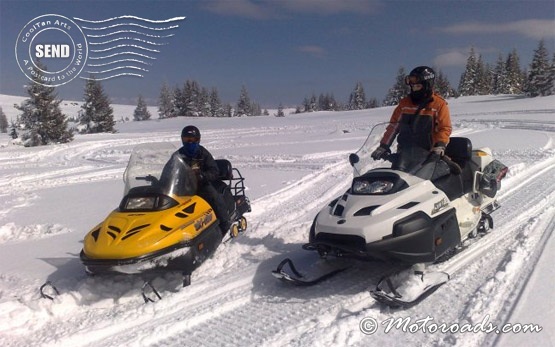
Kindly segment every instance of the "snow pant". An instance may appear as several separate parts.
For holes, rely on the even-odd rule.
[[[213,185],[209,183],[205,183],[198,187],[197,194],[209,203],[209,204],[213,209],[219,221],[221,226],[223,226],[227,229],[229,226],[230,221],[230,217],[226,207],[223,200],[223,196],[217,192]]]

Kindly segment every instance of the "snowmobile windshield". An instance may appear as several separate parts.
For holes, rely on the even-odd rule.
[[[364,143],[356,153],[357,161],[353,163],[354,173],[354,177],[357,177],[363,175],[371,169],[376,167],[376,162],[371,157],[372,152],[379,146],[382,137],[387,127],[390,123],[387,122],[383,123],[378,123],[373,126],[370,130],[370,132],[366,139]],[[390,163],[385,163],[388,167],[390,166]],[[383,166],[382,164],[377,166]]]
[[[130,157],[129,162],[124,174],[124,182],[125,184],[124,195],[127,195],[134,188],[145,187],[144,192],[160,194],[168,196],[191,196],[196,194],[197,186],[197,182],[196,177],[193,171],[183,160],[179,155],[175,155],[176,147],[169,143],[152,143],[137,146],[133,151]]]

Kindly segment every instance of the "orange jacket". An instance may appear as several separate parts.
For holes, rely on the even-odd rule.
[[[452,129],[448,104],[440,95],[434,93],[432,100],[418,113],[418,117],[433,117],[432,122],[432,135],[431,133],[432,146],[440,142],[447,146]],[[381,141],[381,144],[391,146],[399,131],[399,123],[403,115],[410,116],[414,116],[419,106],[412,102],[410,97],[408,96],[401,100],[391,116],[390,123],[387,128]]]

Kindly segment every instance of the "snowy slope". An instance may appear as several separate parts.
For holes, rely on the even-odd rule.
[[[291,287],[275,280],[269,273],[286,256],[311,259],[316,256],[301,250],[314,215],[331,200],[346,190],[353,173],[346,157],[363,143],[372,124],[388,120],[392,108],[344,112],[322,112],[277,118],[271,117],[230,119],[181,119],[118,123],[118,134],[79,135],[69,144],[32,148],[9,145],[8,136],[0,135],[0,249],[0,345],[5,346],[286,346],[451,345],[455,346],[516,345],[554,346],[555,342],[555,305],[550,285],[555,277],[551,265],[554,255],[553,230],[555,226],[555,97],[528,99],[508,96],[462,98],[449,101],[456,135],[470,137],[475,147],[490,146],[496,157],[511,168],[498,196],[502,208],[494,213],[495,230],[471,244],[466,251],[437,266],[455,273],[452,280],[418,306],[402,312],[377,305],[368,293],[382,275],[392,270],[380,263],[356,263],[353,268],[317,286],[308,288]],[[123,190],[122,175],[133,145],[164,140],[178,145],[180,129],[190,123],[199,126],[203,135],[202,143],[218,157],[227,158],[245,175],[253,212],[247,215],[250,230],[239,238],[221,246],[213,257],[194,273],[191,286],[181,290],[179,276],[167,275],[152,282],[164,295],[160,302],[144,304],[138,292],[143,281],[137,277],[86,278],[78,257],[84,234],[118,205]],[[538,333],[509,333],[459,332],[461,325],[482,323],[519,325],[535,324],[544,328]],[[39,298],[38,287],[48,279],[63,293],[52,302]],[[363,335],[358,326],[372,317],[380,324],[377,333]],[[397,327],[386,331],[389,322],[398,318],[410,319],[412,332]],[[5,114],[13,115],[7,106],[20,101],[13,97],[0,96]],[[117,106],[122,117],[133,112],[133,106]],[[430,331],[444,323],[452,332]]]

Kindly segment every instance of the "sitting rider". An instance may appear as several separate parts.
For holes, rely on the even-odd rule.
[[[198,189],[197,194],[209,203],[214,210],[216,216],[220,222],[220,228],[224,234],[228,231],[231,225],[229,214],[225,206],[222,195],[218,193],[211,182],[216,181],[219,176],[219,169],[211,153],[204,147],[200,145],[200,141],[201,135],[199,129],[194,126],[190,125],[183,128],[181,135],[183,146],[177,152],[194,171],[198,181]]]
[[[435,73],[430,67],[420,66],[413,69],[405,79],[405,83],[411,87],[409,95],[400,100],[391,117],[390,122],[380,142],[379,146],[370,156],[375,160],[383,159],[391,152],[390,148],[396,136],[398,144],[396,157],[391,168],[408,172],[427,158],[431,152],[443,157],[452,129],[448,104],[441,96],[434,92]]]

